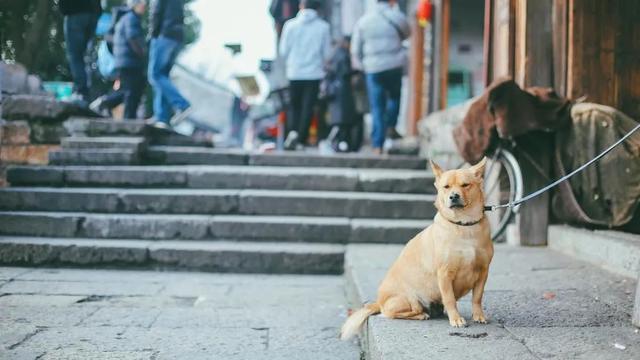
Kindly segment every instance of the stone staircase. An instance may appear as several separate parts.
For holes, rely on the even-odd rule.
[[[326,156],[307,153],[257,154],[195,146],[177,146],[183,140],[166,135],[159,140],[144,123],[101,120],[72,119],[65,124],[71,136],[62,140],[62,149],[51,153],[49,166],[15,166],[7,169],[7,178],[12,187],[0,189],[0,265],[159,268],[227,272],[338,274],[343,272],[345,245],[351,243],[403,243],[426,226],[435,213],[433,206],[433,177],[427,172],[425,159],[404,156],[376,157],[360,155]]]

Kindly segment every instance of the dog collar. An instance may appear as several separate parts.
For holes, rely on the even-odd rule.
[[[479,219],[476,221],[471,222],[453,221],[443,216],[447,221],[456,225],[463,226],[472,226],[477,224],[481,222],[484,218],[484,216]]]

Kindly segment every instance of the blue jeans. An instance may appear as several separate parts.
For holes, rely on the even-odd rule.
[[[88,101],[90,82],[90,76],[88,76],[88,68],[85,63],[85,54],[90,47],[95,34],[97,22],[97,14],[89,13],[82,13],[65,16],[63,27],[66,46],[66,54],[74,84],[73,91],[81,95]]]
[[[372,138],[372,146],[375,148],[382,148],[385,140],[386,132],[388,128],[395,128],[399,114],[402,79],[402,69],[398,68],[376,73],[366,73],[367,87],[373,121]]]
[[[148,77],[154,91],[153,109],[155,118],[160,122],[168,123],[171,117],[173,110],[181,111],[188,108],[190,104],[180,93],[172,83],[169,76],[170,72],[181,49],[181,43],[172,39],[161,36],[151,40],[149,54],[149,58]]]

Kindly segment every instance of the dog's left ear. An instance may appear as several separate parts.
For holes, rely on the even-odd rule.
[[[483,178],[487,159],[486,157],[483,157],[483,159],[475,165],[470,168],[474,175],[478,178]]]

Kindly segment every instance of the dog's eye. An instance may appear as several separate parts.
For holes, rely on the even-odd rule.
[[[450,187],[450,185],[446,185],[445,184],[444,189],[449,189]]]
[[[471,184],[465,183],[461,185],[464,189],[465,188],[469,186]]]

